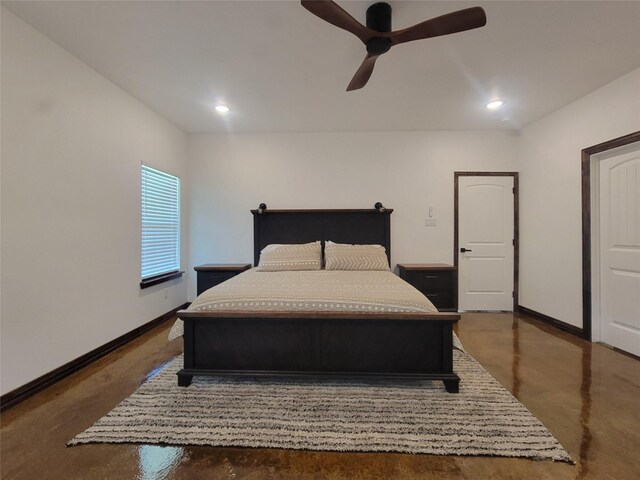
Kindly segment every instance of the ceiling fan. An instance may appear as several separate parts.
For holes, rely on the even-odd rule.
[[[365,86],[371,75],[377,58],[388,51],[392,46],[406,42],[455,33],[482,27],[486,24],[486,16],[484,10],[480,7],[473,7],[457,11],[434,18],[401,30],[391,31],[391,8],[389,4],[382,2],[371,5],[366,11],[366,26],[363,25],[332,0],[301,0],[302,6],[322,19],[357,36],[366,46],[367,54],[348,86],[347,91],[359,89]]]

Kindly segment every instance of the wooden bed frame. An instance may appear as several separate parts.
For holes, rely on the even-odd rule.
[[[449,313],[272,313],[227,311],[205,312],[182,310],[177,314],[184,322],[184,368],[178,372],[178,385],[188,387],[194,375],[309,376],[359,376],[443,380],[447,392],[458,393],[460,379],[453,369],[453,324],[459,320],[459,314]],[[303,243],[319,240],[330,240],[340,243],[383,244],[390,259],[390,210],[276,210],[252,211],[254,218],[254,265],[258,263],[261,249],[272,243]]]

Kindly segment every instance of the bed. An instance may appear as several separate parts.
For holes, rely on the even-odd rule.
[[[189,386],[194,375],[306,376],[406,378],[443,381],[446,390],[451,393],[459,392],[459,378],[453,370],[453,324],[460,318],[456,313],[440,313],[414,288],[390,272],[332,272],[323,270],[303,272],[257,272],[253,268],[201,294],[188,309],[179,311],[177,316],[183,321],[184,368],[178,372],[178,385]],[[390,259],[390,209],[352,210],[260,210],[252,210],[254,221],[254,265],[258,264],[261,249],[272,244],[299,244],[321,240],[355,244],[376,244],[384,246]],[[289,291],[285,297],[282,293],[282,284]],[[377,301],[379,296],[385,300],[386,306]],[[349,300],[349,292],[357,298]]]

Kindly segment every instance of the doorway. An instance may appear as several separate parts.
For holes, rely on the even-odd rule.
[[[454,172],[454,263],[458,272],[458,304],[461,311],[516,311],[518,303],[518,172]]]
[[[632,134],[583,150],[582,166],[583,172],[583,317],[585,338],[604,343],[640,357],[640,131]]]

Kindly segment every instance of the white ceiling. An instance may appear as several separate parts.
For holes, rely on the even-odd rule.
[[[475,2],[391,1],[394,31],[457,9],[480,5],[486,10],[488,21],[485,28],[396,46],[378,60],[371,80],[363,90],[344,92],[365,54],[365,47],[356,37],[313,16],[296,1],[165,2],[25,1],[2,1],[7,8],[80,59],[187,132],[405,131],[439,129],[518,129],[640,66],[640,1],[619,2],[575,1],[479,1]],[[373,1],[337,1],[358,20],[364,23],[366,7]],[[494,113],[483,108],[494,97],[503,98],[506,107]],[[221,100],[233,110],[223,118],[209,106]]]

